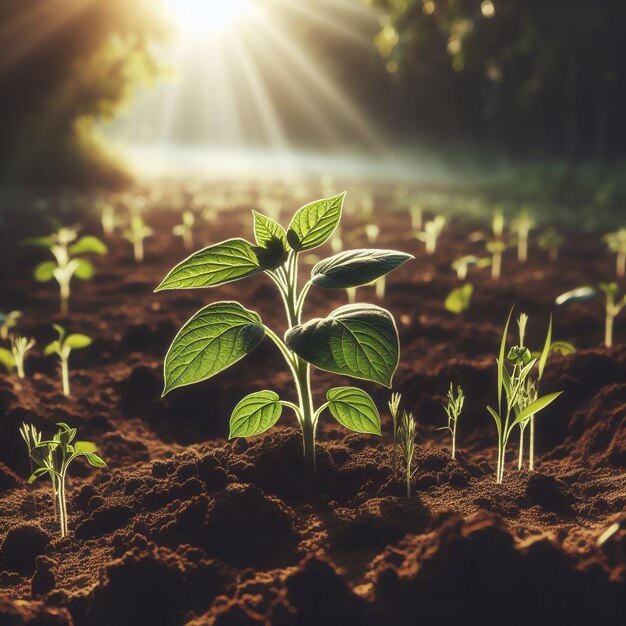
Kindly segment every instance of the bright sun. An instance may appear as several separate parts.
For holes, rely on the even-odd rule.
[[[206,33],[226,30],[233,26],[239,19],[254,12],[255,8],[255,0],[164,0],[164,6],[172,18],[185,33]]]

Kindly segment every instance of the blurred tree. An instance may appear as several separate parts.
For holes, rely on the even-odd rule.
[[[0,7],[0,116],[4,146],[0,158],[0,178],[7,180],[60,184],[67,183],[114,184],[125,182],[124,169],[104,150],[97,136],[97,122],[111,118],[129,99],[138,84],[149,82],[159,74],[159,68],[151,52],[151,41],[164,37],[167,31],[153,0],[3,0]]]

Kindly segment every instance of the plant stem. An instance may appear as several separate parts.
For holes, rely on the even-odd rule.
[[[18,355],[14,354],[14,358],[17,372],[18,378],[23,379],[25,378],[24,363],[24,355]]]
[[[535,419],[533,414],[530,419],[530,423],[529,446],[529,470],[534,472],[534,445],[535,423]]]
[[[518,471],[522,469],[523,465],[524,443],[524,431],[525,429],[520,427],[520,441],[519,445],[518,464]]]
[[[613,333],[614,317],[611,312],[607,312],[606,316],[605,333],[605,345],[607,348],[611,348],[613,344]]]
[[[67,518],[67,510],[65,498],[65,484],[64,475],[62,475],[58,478],[57,487],[59,517],[61,532],[61,536],[64,537],[66,536],[68,531]]]
[[[63,394],[67,397],[71,396],[70,395],[69,370],[68,363],[68,359],[62,358],[60,361],[61,366]]]
[[[411,464],[407,462],[406,473],[406,492],[407,498],[411,498]]]
[[[310,381],[310,365],[298,357],[296,381],[298,390],[302,420],[301,424],[303,439],[304,454],[306,465],[312,477],[316,472],[315,443],[315,436],[316,426],[313,409],[311,388]]]
[[[452,459],[455,459],[456,453],[456,420],[455,420],[453,429],[452,430],[452,444],[451,455]]]
[[[518,256],[518,260],[521,262],[526,262],[528,253],[528,232],[524,230],[520,231],[519,235]]]
[[[61,314],[66,315],[69,311],[69,307],[70,287],[68,281],[62,281],[60,284],[60,310]]]
[[[377,299],[382,300],[385,298],[386,284],[386,282],[385,277],[381,277],[376,283],[376,295]]]
[[[501,274],[501,263],[502,257],[501,253],[494,253],[492,257],[492,279],[499,279]]]
[[[621,253],[621,252],[617,254],[616,269],[617,277],[622,278],[626,276],[626,253]]]

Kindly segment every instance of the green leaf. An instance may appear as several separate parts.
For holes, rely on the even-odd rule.
[[[552,343],[550,350],[551,353],[559,354],[563,356],[567,356],[576,353],[576,349],[574,345],[568,342],[562,341],[557,341]]]
[[[0,347],[0,362],[6,369],[9,374],[11,373],[16,366],[14,357],[11,351],[5,348]]]
[[[391,250],[375,249],[359,249],[339,253],[318,263],[313,267],[311,275],[311,282],[318,287],[337,289],[362,286],[370,283],[387,274],[414,257],[405,253]]]
[[[503,332],[497,364],[498,370],[497,372],[498,376],[497,388],[498,394],[498,403],[499,411],[501,411],[502,392],[504,381],[503,369],[505,368],[505,361],[506,343],[508,334],[508,330],[513,310],[513,306],[509,313]]]
[[[42,467],[37,469],[29,476],[27,483],[31,484],[41,475],[49,472],[49,468]]]
[[[286,231],[280,224],[270,218],[259,213],[253,210],[255,239],[258,245],[263,246],[267,246],[274,238],[278,238],[283,243],[285,248],[288,244]]]
[[[563,393],[561,392],[555,392],[539,398],[529,405],[518,415],[509,428],[509,430],[519,423],[524,421],[545,408],[550,404]]]
[[[80,238],[77,242],[70,247],[69,251],[71,255],[84,254],[91,253],[101,255],[108,253],[108,248],[101,240],[94,236],[85,236]]]
[[[50,261],[46,261],[41,263],[36,266],[33,274],[34,278],[37,282],[47,282],[54,278],[54,272],[57,266],[54,262]]]
[[[467,283],[451,291],[446,298],[443,306],[449,311],[456,314],[460,314],[469,308],[473,293],[473,286],[471,283]]]
[[[547,334],[543,349],[538,362],[538,380],[542,380],[543,373],[549,356],[552,343],[552,316],[551,314]]]
[[[195,253],[173,268],[155,291],[212,287],[241,279],[261,272],[265,269],[260,263],[253,245],[244,239],[231,239],[203,249]]]
[[[355,432],[381,435],[381,420],[379,412],[372,398],[363,390],[353,387],[337,387],[329,390],[326,395],[330,412],[341,425]]]
[[[85,259],[73,259],[76,263],[75,275],[79,279],[84,281],[88,281],[92,279],[95,273],[95,269],[92,263]]]
[[[86,458],[89,464],[95,467],[100,467],[98,468],[106,467],[106,462],[102,458],[95,454],[87,452],[82,453]]]
[[[165,386],[163,396],[176,388],[206,380],[237,362],[255,348],[262,340],[265,334],[265,329],[258,314],[246,309],[236,302],[219,302],[207,306],[194,315],[183,327],[176,336],[171,345],[165,359]]]
[[[44,248],[49,249],[54,245],[52,239],[49,237],[35,237],[31,238],[26,238],[21,241],[21,245],[31,246]]]
[[[316,318],[287,332],[285,339],[288,347],[305,360],[322,370],[351,376],[360,379],[374,381],[391,388],[392,378],[399,361],[399,339],[394,319],[388,311],[377,306],[360,304],[340,307],[326,318]]]
[[[287,232],[287,239],[293,250],[300,251],[309,250],[321,245],[329,239],[335,230],[341,217],[345,192],[336,196],[316,201],[301,207],[296,213],[292,219]]]
[[[74,446],[75,454],[93,453],[97,452],[97,447],[94,443],[85,441],[77,441]]]
[[[60,353],[60,344],[58,340],[56,340],[47,345],[44,351],[44,356],[49,356],[53,354],[57,354]]]
[[[89,346],[92,342],[91,338],[83,334],[70,334],[65,340],[64,345],[72,349],[81,349]]]
[[[260,434],[270,429],[280,418],[283,408],[276,393],[268,390],[264,390],[248,395],[239,402],[233,411],[230,420],[230,429],[229,440],[238,437],[246,437]]]
[[[489,406],[487,406],[487,409],[491,415],[494,420],[495,421],[499,440],[501,439],[502,431],[502,422],[501,418],[498,413],[497,413]]]

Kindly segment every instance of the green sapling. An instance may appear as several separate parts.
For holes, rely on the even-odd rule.
[[[454,289],[449,293],[444,302],[445,309],[456,314],[460,314],[469,309],[474,289],[472,283],[467,283],[459,287]]]
[[[195,216],[193,212],[188,210],[183,212],[181,223],[173,227],[173,234],[182,238],[185,250],[192,251],[194,245],[193,230],[195,222]]]
[[[464,392],[460,386],[457,387],[456,396],[451,382],[450,385],[447,396],[447,403],[443,405],[445,411],[448,419],[446,426],[436,429],[439,430],[448,430],[451,435],[451,456],[454,460],[456,456],[456,437],[458,420],[463,409],[465,400]]]
[[[36,343],[34,339],[24,337],[11,333],[9,336],[11,347],[11,351],[0,347],[0,361],[6,368],[9,374],[15,369],[17,373],[18,378],[25,379],[24,363],[27,352],[31,350]]]
[[[520,213],[512,222],[512,230],[516,233],[517,241],[518,261],[522,262],[526,262],[528,257],[528,251],[529,235],[531,230],[536,227],[536,222],[533,218],[528,210],[524,209]]]
[[[562,235],[552,227],[550,227],[541,233],[538,239],[538,244],[541,249],[548,252],[549,260],[554,262],[558,259],[560,247],[562,246],[564,239]]]
[[[438,215],[432,220],[425,222],[423,231],[419,231],[415,232],[415,238],[425,243],[426,254],[435,255],[438,239],[446,223],[446,218],[440,215]]]
[[[134,259],[138,264],[144,260],[144,240],[153,234],[153,229],[146,225],[143,219],[140,215],[135,214],[131,216],[129,228],[125,229],[123,233],[124,238],[132,244],[133,248]]]
[[[457,274],[458,280],[465,280],[467,277],[469,268],[472,267],[481,268],[491,266],[491,258],[480,258],[473,255],[466,255],[455,259],[451,265],[451,267]]]
[[[11,330],[16,327],[17,323],[19,319],[22,315],[22,311],[12,311],[7,314],[0,312],[0,339],[4,341],[8,340]]]
[[[393,433],[392,464],[394,476],[397,475],[397,468],[398,424],[398,419],[400,415],[401,393],[392,393],[388,404],[390,415],[392,419]]]
[[[45,348],[44,355],[49,356],[54,354],[58,356],[61,369],[63,394],[67,397],[70,397],[69,362],[69,357],[73,349],[82,349],[91,345],[92,341],[89,337],[83,334],[74,334],[66,335],[66,331],[60,326],[54,323],[53,327],[58,333],[58,339],[52,342]]]
[[[617,231],[604,236],[604,240],[607,244],[610,251],[616,253],[616,273],[618,278],[624,278],[626,275],[626,228],[622,228]]]
[[[415,447],[416,423],[412,412],[403,411],[402,420],[401,418],[398,433],[399,445],[402,459],[406,488],[406,497],[411,498],[411,483],[413,475],[412,465]]]

